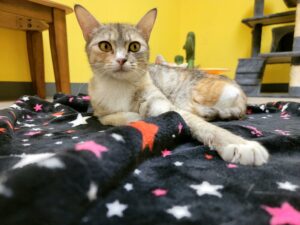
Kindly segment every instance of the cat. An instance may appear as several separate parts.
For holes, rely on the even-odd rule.
[[[168,111],[175,111],[181,115],[189,127],[194,138],[216,150],[225,161],[247,165],[262,165],[268,161],[269,155],[266,149],[256,141],[250,141],[236,135],[222,128],[216,126],[206,121],[218,117],[225,119],[232,118],[238,118],[244,115],[246,107],[246,97],[237,84],[228,78],[204,74],[196,70],[192,70],[173,68],[161,65],[149,65],[149,48],[148,43],[152,29],[156,20],[157,10],[153,9],[146,13],[136,26],[122,23],[101,24],[83,6],[75,5],[74,10],[86,43],[86,51],[89,63],[93,72],[93,76],[89,83],[88,90],[94,112],[102,124],[118,126],[123,125],[152,116],[157,116]]]

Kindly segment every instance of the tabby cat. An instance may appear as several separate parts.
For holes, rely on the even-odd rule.
[[[100,24],[83,6],[75,5],[75,12],[86,42],[86,51],[93,74],[89,84],[89,93],[94,113],[104,125],[122,125],[151,116],[156,116],[168,111],[176,111],[182,116],[190,128],[193,137],[216,150],[223,159],[230,162],[248,165],[261,165],[267,162],[269,155],[265,148],[257,142],[246,140],[212,124],[206,121],[218,117],[223,119],[238,118],[244,115],[246,107],[246,97],[239,87],[231,80],[222,76],[206,75],[197,70],[191,70],[176,68],[160,65],[149,65],[149,48],[148,43],[158,10],[152,9],[140,20],[136,26],[118,23],[108,24]]]

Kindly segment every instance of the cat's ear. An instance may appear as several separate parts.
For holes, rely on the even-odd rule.
[[[137,29],[142,32],[143,35],[147,42],[149,40],[151,32],[155,22],[157,14],[157,9],[155,8],[146,13],[138,23],[136,26]]]
[[[89,41],[92,36],[94,30],[100,27],[101,25],[93,16],[92,14],[88,12],[85,8],[80,5],[76,4],[74,7],[74,10],[79,24],[83,33],[83,35],[86,41]]]

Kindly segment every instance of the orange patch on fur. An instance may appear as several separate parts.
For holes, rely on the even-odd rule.
[[[135,128],[141,132],[142,136],[142,150],[143,150],[148,146],[151,152],[153,150],[153,146],[155,138],[155,136],[157,133],[159,129],[159,128],[157,125],[149,123],[147,123],[143,121],[139,121],[128,124],[130,125],[130,126]]]
[[[226,84],[228,84],[229,83],[224,80],[218,80],[216,75],[215,77],[217,78],[209,77],[211,78],[200,79],[197,84],[196,84],[194,89],[193,98],[194,102],[200,104],[204,106],[209,106],[207,107],[213,106],[217,103],[222,93],[223,89]]]

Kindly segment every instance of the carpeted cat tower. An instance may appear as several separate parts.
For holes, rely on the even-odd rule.
[[[252,50],[251,57],[240,59],[237,67],[235,79],[248,96],[261,96],[261,84],[263,77],[266,64],[283,64],[290,63],[291,66],[289,84],[287,85],[277,86],[273,84],[272,88],[264,89],[263,91],[273,93],[273,96],[278,96],[278,93],[287,92],[289,97],[300,97],[300,0],[284,0],[287,7],[296,7],[296,10],[292,10],[270,14],[264,14],[264,4],[265,0],[254,0],[254,13],[253,17],[243,19],[242,22],[250,28],[252,29]],[[293,25],[287,25],[273,28],[273,38],[271,52],[265,53],[261,53],[261,41],[263,33],[262,29],[264,26],[293,23]],[[279,95],[285,97],[288,95],[284,93]]]

